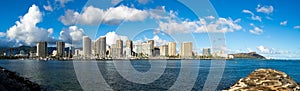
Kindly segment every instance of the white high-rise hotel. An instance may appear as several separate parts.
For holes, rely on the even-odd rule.
[[[65,52],[65,42],[56,42],[57,50],[57,55],[56,56],[60,57],[64,57],[66,55]]]
[[[168,56],[176,56],[176,42],[169,42],[168,45]]]
[[[181,53],[180,51],[181,55],[179,55],[183,58],[191,58],[193,56],[192,52],[193,54],[192,49],[192,42],[184,42],[183,44],[182,42],[181,49]]]
[[[106,56],[106,37],[101,37],[97,39],[95,43],[96,48],[95,49],[97,58],[99,58],[104,59]]]
[[[160,47],[160,56],[168,56],[168,45],[163,45],[161,46]]]
[[[87,36],[83,36],[83,57],[86,58],[91,58],[91,52],[92,54],[91,49],[91,39]]]
[[[47,42],[38,42],[37,45],[37,52],[36,56],[44,58],[46,58],[48,53],[47,46]]]
[[[176,49],[176,42],[169,42],[168,45],[162,45],[158,48],[159,47],[154,48],[154,42],[156,41],[151,40],[147,42],[135,44],[134,46],[131,40],[127,40],[126,42],[126,46],[123,46],[123,41],[119,39],[119,40],[114,41],[115,43],[110,46],[108,52],[109,53],[108,56],[106,50],[107,52],[106,46],[107,48],[106,41],[106,37],[101,37],[96,40],[93,45],[95,46],[93,47],[92,45],[92,41],[88,36],[84,36],[83,39],[83,44],[82,57],[88,59],[96,57],[97,58],[103,59],[110,58],[117,59],[125,57],[129,58],[134,57],[155,57],[154,52],[156,53],[156,56],[159,55],[162,57],[166,57],[170,56],[173,57],[177,56]],[[182,58],[189,58],[193,57],[192,44],[192,42],[182,42],[180,50],[178,54]],[[94,51],[93,53],[92,51],[92,47]],[[77,55],[79,55],[79,52],[77,52]],[[155,52],[154,50],[155,48]],[[134,56],[133,54],[134,52]]]

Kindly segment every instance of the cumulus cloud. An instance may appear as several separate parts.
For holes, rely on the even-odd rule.
[[[2,37],[6,36],[6,33],[2,32],[0,32],[0,37]]]
[[[44,5],[43,4],[43,8],[48,11],[53,11],[53,7],[52,9],[51,5],[46,5],[48,6]]]
[[[256,47],[259,52],[267,54],[272,54],[274,52],[274,48],[270,48],[260,45],[262,46],[258,46]]]
[[[274,10],[273,6],[265,6],[257,5],[256,11],[259,12],[267,14],[271,14]]]
[[[161,19],[166,18],[166,15],[167,13],[165,9],[165,6],[160,6],[162,7],[158,7],[155,9],[151,9],[149,10],[149,14],[150,18],[157,19]]]
[[[240,20],[241,19],[232,20],[230,17],[229,19],[223,18],[214,19],[211,17],[206,17],[210,20],[206,20],[203,18],[198,19],[200,20],[195,21],[191,21],[187,20],[183,21],[169,20],[167,22],[161,21],[159,23],[159,29],[168,33],[186,33],[193,32],[198,33],[215,32],[225,33],[226,32],[232,32],[236,30],[240,30],[243,28],[238,24],[237,24]]]
[[[300,26],[294,26],[294,29],[300,29]]]
[[[261,28],[260,28],[251,23],[250,25],[254,28],[252,29],[250,29],[249,32],[253,34],[259,35],[264,32],[263,31]]]
[[[43,8],[48,11],[51,11],[52,13],[53,9],[49,1],[47,1],[48,5],[43,5]]]
[[[69,28],[63,29],[60,33],[60,35],[59,39],[69,44],[71,44],[75,47],[79,47],[81,46],[82,38],[84,35],[85,37],[84,30],[81,28],[76,27],[78,26],[70,26]]]
[[[78,12],[74,12],[73,10],[67,10],[66,12],[65,10],[65,15],[64,16],[60,16],[59,19],[64,25],[74,25],[76,22],[77,16],[78,18],[79,14]]]
[[[141,4],[148,4],[146,3],[153,1],[151,0],[139,0],[137,1]]]
[[[128,39],[128,37],[126,36],[119,35],[114,32],[109,32],[105,35],[106,37],[106,41],[108,45],[116,44],[116,40],[120,40],[120,38],[123,42],[124,44]]]
[[[247,51],[250,52],[254,52],[251,48],[247,48]]]
[[[65,13],[65,15],[60,17],[59,20],[66,25],[71,25],[77,23],[85,25],[96,25],[100,23],[100,22],[111,25],[119,24],[123,21],[141,21],[145,20],[148,16],[148,12],[144,10],[139,10],[134,8],[130,8],[125,6],[112,7],[105,10],[92,6],[88,6],[82,11],[84,12],[80,14],[71,10],[67,10]]]
[[[144,40],[148,41],[149,40],[154,40],[155,44],[154,42],[154,46],[158,46],[167,44],[168,42],[169,44],[169,41],[161,39],[158,35],[154,35],[153,38],[146,38],[146,36]]]
[[[287,25],[288,21],[284,21],[280,22],[280,25],[285,26]]]
[[[256,47],[259,52],[263,54],[291,54],[291,52],[287,51],[280,50],[273,48],[268,47],[261,45]]]
[[[14,40],[25,42],[25,44],[30,45],[32,45],[36,43],[34,42],[43,41],[52,41],[53,39],[51,36],[52,32],[53,34],[53,28],[47,29],[42,28],[35,26],[42,21],[42,14],[39,9],[36,5],[32,5],[29,9],[27,13],[22,17],[21,17],[19,21],[16,21],[16,24],[11,27],[7,30],[7,34],[6,35],[9,39]]]
[[[115,5],[122,1],[123,0],[111,0],[111,2],[114,6]]]
[[[67,4],[69,2],[74,1],[72,0],[55,0],[55,1],[60,3],[60,6],[64,7],[66,3]]]
[[[242,10],[243,13],[250,14],[251,15],[251,19],[254,20],[260,21],[261,23],[262,20],[260,16],[256,16],[254,13],[249,10]]]

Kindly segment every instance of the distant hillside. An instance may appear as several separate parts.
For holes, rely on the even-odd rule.
[[[12,51],[13,56],[14,54],[18,54],[22,49],[25,53],[29,53],[30,51],[35,52],[36,52],[36,46],[31,47],[29,46],[21,46],[19,47],[10,48],[8,47],[1,47],[0,50],[0,55],[3,55],[3,53],[6,53],[7,55],[11,53],[9,52]]]
[[[248,58],[261,59],[266,59],[264,56],[260,55],[255,52],[252,52],[248,53],[243,53],[233,54],[229,54],[232,55],[235,57],[233,58]]]
[[[30,47],[32,46],[22,46],[18,47],[15,47],[11,48],[7,47],[0,47],[0,56],[4,54],[5,52],[8,56],[9,55],[11,50],[13,55],[18,54],[19,54],[22,49],[26,54],[29,54],[31,52],[36,53],[36,51],[37,47],[35,46]],[[51,54],[55,49],[56,51],[56,47],[48,47],[47,51],[48,49],[48,54]],[[67,52],[69,52],[69,47],[66,47],[65,50]]]

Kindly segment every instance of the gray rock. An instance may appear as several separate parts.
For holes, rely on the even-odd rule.
[[[286,73],[279,71],[271,69],[258,69],[248,75],[247,77],[241,79],[233,85],[227,90],[223,90],[226,91],[250,91],[255,91],[259,90],[264,91],[300,91],[300,86],[289,76]]]

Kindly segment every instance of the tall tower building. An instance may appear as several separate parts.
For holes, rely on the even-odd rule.
[[[155,52],[154,51],[154,40],[148,40],[148,42],[151,46],[152,50],[151,48],[152,54],[151,55],[153,56]]]
[[[47,42],[38,42],[37,45],[37,56],[39,57],[46,58],[48,53],[47,46]]]
[[[121,40],[117,40],[116,42],[116,46],[118,49],[118,53],[119,51],[118,56],[121,57],[123,56],[123,41]]]
[[[56,42],[57,52],[57,56],[60,57],[64,57],[65,56],[64,51],[65,53],[65,42]]]
[[[95,53],[97,57],[102,59],[106,57],[106,37],[104,36],[99,38],[98,38],[95,43]]]
[[[101,58],[105,58],[106,56],[106,37],[100,37],[100,41],[99,50],[99,57]]]
[[[110,56],[115,59],[115,58],[119,58],[119,49],[116,44],[112,44],[111,46],[111,50],[110,54],[111,52]]]
[[[180,50],[181,55],[180,56],[184,58],[191,58],[193,56],[192,53],[192,42],[185,42],[181,44],[181,52]]]
[[[143,43],[142,46],[142,53],[147,56],[149,57],[153,56],[152,53],[153,55],[152,49],[153,49],[151,44],[149,43]]]
[[[126,43],[126,54],[124,54],[128,57],[131,57],[133,54],[133,44],[132,40],[127,40]]]
[[[163,45],[161,46],[160,47],[160,56],[168,56],[168,45]]]
[[[83,36],[83,57],[89,59],[91,56],[92,51],[91,46],[91,39],[87,36]]]
[[[169,42],[168,45],[168,56],[176,56],[176,42]]]

